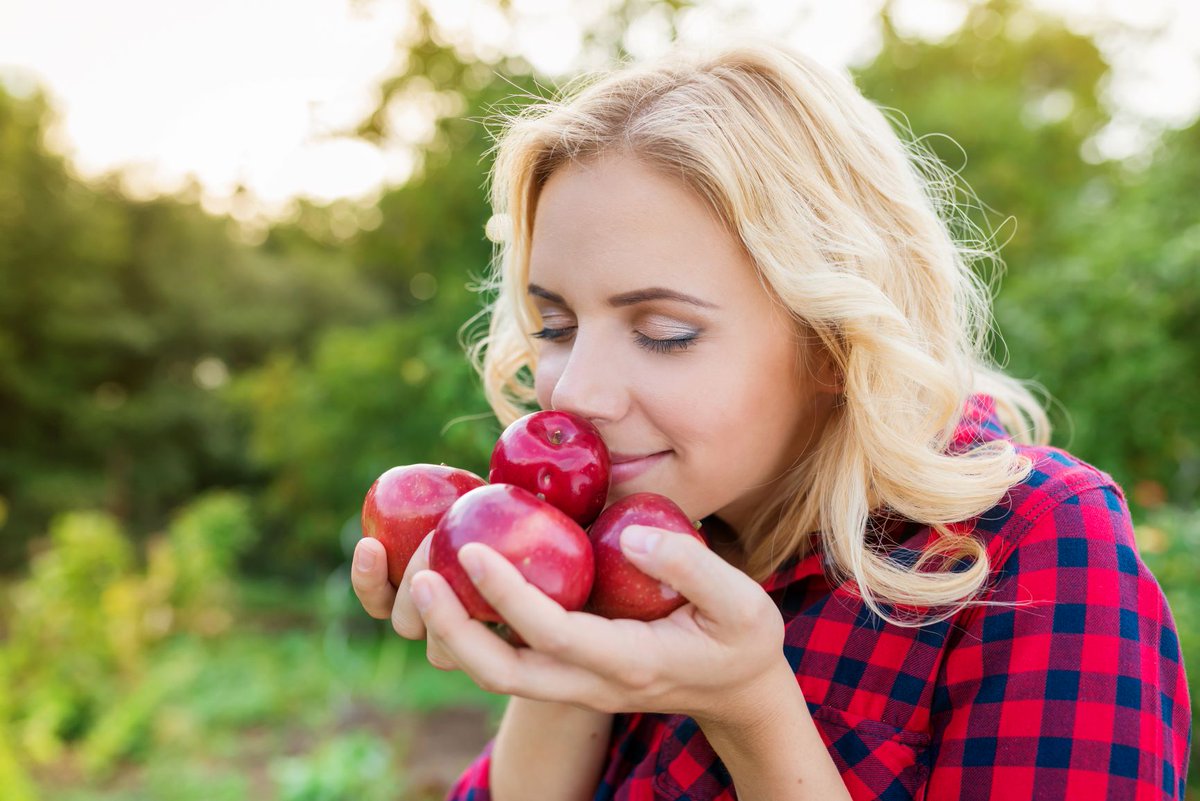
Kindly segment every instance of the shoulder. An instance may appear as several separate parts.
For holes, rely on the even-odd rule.
[[[1066,563],[1072,563],[1072,554],[1087,547],[1086,543],[1129,550],[1130,557],[1136,554],[1132,523],[1123,489],[1108,474],[1064,450],[1046,446],[1017,446],[1017,453],[1031,465],[1028,475],[1010,489],[1002,501],[966,525],[987,546],[989,558],[994,568],[1018,548],[1027,551],[1037,544],[1054,545]]]
[[[953,619],[935,682],[930,716],[936,755],[928,789],[930,797],[961,795],[965,786],[1024,787],[1023,797],[1039,795],[1035,788],[1057,788],[1064,773],[1103,779],[1111,793],[1132,797],[1152,788],[1177,793],[1188,762],[1191,710],[1176,626],[1165,596],[1138,553],[1128,507],[1120,487],[1106,473],[1059,449],[1018,447],[1032,462],[1032,469],[1003,502],[978,519],[973,531],[988,545],[989,583],[981,604],[968,606]],[[996,762],[1000,747],[1004,749],[1003,765]]]
[[[967,400],[947,452],[965,456],[978,445],[1006,442],[1028,468],[1023,478],[1012,485],[996,505],[974,518],[951,524],[949,528],[959,534],[969,533],[986,545],[989,561],[993,567],[1022,543],[1029,543],[1033,538],[1078,537],[1119,540],[1132,546],[1128,508],[1123,491],[1110,475],[1066,450],[1050,446],[1022,444],[1014,441],[1001,423],[994,398],[985,394],[975,394]],[[927,529],[917,528],[910,542],[903,543],[909,552],[919,551],[939,535]]]
[[[965,628],[982,621],[985,643],[1026,635],[1079,635],[1094,641],[1096,634],[1125,646],[1147,647],[1175,664],[1180,658],[1175,624],[1165,594],[1139,553],[1129,509],[1122,488],[1107,474],[1063,450],[1045,447],[1020,447],[1020,451],[1034,462],[1027,479],[1014,486],[1005,501],[974,521],[974,533],[986,544],[989,563],[989,580],[980,605],[969,605],[955,620]]]
[[[1130,569],[1138,559],[1131,518],[1124,492],[1109,474],[1064,450],[1048,446],[1015,445],[1018,455],[1030,465],[1026,476],[1010,488],[996,505],[974,518],[948,526],[954,533],[969,534],[985,546],[992,578],[1002,578],[1010,573],[1079,565],[1115,563]],[[918,526],[892,555],[895,560],[911,562],[939,536],[930,526]],[[1103,552],[1111,554],[1111,559],[1100,558]]]

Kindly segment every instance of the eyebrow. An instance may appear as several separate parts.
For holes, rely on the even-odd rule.
[[[661,287],[649,287],[615,295],[608,298],[608,304],[615,308],[623,307],[656,300],[672,300],[704,308],[714,309],[719,308],[715,304],[687,294]],[[567,306],[563,297],[536,284],[531,283],[528,287],[529,294],[544,298],[552,302]]]

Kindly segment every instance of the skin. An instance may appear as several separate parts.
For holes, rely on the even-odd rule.
[[[819,362],[816,350],[803,350],[794,318],[762,286],[749,256],[696,194],[633,159],[611,156],[599,162],[563,168],[548,181],[537,209],[530,264],[531,296],[545,325],[534,382],[540,407],[569,410],[596,423],[611,452],[639,455],[670,450],[668,459],[633,480],[614,487],[610,502],[642,490],[668,495],[694,520],[716,513],[736,530],[772,491],[772,484],[814,443],[828,415],[837,387],[828,364],[820,375],[807,375],[802,361]],[[610,298],[653,286],[688,294],[707,306],[672,300],[654,300],[614,307]],[[544,298],[542,289],[562,300]]]
[[[801,341],[795,321],[767,292],[738,241],[688,187],[625,155],[610,155],[593,162],[562,167],[546,183],[539,201],[531,250],[530,285],[544,325],[535,382],[540,405],[582,415],[597,425],[611,451],[638,455],[669,452],[654,468],[611,489],[609,503],[639,490],[665,493],[694,520],[715,513],[735,531],[770,494],[777,479],[817,442],[839,388],[830,365]],[[539,764],[563,765],[535,786],[560,788],[555,798],[589,797],[603,760],[610,714],[625,711],[680,713],[693,716],[729,769],[742,799],[845,798],[846,789],[810,718],[794,674],[782,654],[783,620],[768,595],[733,563],[687,535],[634,525],[622,534],[621,547],[638,568],[673,587],[690,602],[665,618],[647,623],[567,612],[527,583],[507,560],[480,543],[462,547],[459,558],[480,591],[531,647],[514,649],[466,613],[444,580],[426,568],[428,543],[418,550],[397,592],[378,564],[360,570],[359,556],[376,555],[376,543],[364,538],[356,551],[355,590],[369,614],[390,619],[400,636],[428,639],[428,659],[439,668],[464,670],[485,690],[514,696],[498,736],[492,767],[493,796],[512,799]],[[700,305],[667,298],[621,304],[612,298],[656,286],[695,297]],[[553,739],[538,739],[552,722]]]

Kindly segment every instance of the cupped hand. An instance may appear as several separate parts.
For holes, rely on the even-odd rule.
[[[376,619],[390,619],[396,633],[408,640],[427,639],[427,657],[434,666],[444,670],[456,669],[456,664],[445,651],[437,637],[430,634],[412,600],[410,588],[414,575],[428,568],[429,550],[433,534],[432,530],[424,539],[408,564],[399,588],[392,585],[388,578],[386,554],[383,544],[374,538],[363,537],[356,546],[352,561],[351,582],[355,593],[366,612]]]
[[[788,672],[782,653],[784,627],[780,612],[761,586],[691,536],[644,526],[631,526],[622,533],[622,550],[638,568],[671,586],[689,601],[666,618],[654,621],[610,620],[582,612],[568,612],[528,582],[506,558],[479,542],[466,545],[458,553],[462,564],[482,594],[529,647],[515,649],[480,622],[469,618],[451,588],[439,574],[426,569],[405,578],[431,640],[437,640],[441,657],[465,671],[484,690],[538,700],[570,703],[605,712],[635,711],[680,713],[714,720],[736,705],[739,697],[778,678],[781,667]]]

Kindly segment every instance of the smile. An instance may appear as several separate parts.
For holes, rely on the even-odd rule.
[[[611,485],[615,486],[619,484],[630,480],[640,475],[655,466],[670,455],[671,451],[665,451],[642,457],[618,462],[614,461],[611,465]]]

